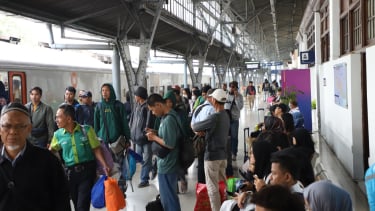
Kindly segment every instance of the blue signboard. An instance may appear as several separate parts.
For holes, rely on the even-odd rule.
[[[303,64],[314,64],[315,62],[315,52],[312,50],[308,51],[306,51],[300,52],[300,63]]]

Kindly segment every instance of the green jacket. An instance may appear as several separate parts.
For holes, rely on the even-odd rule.
[[[97,104],[94,114],[94,128],[97,135],[100,138],[106,143],[112,143],[117,140],[120,135],[124,135],[128,141],[130,138],[130,131],[124,105],[120,101],[116,100],[116,96],[112,84],[105,83],[100,87],[107,86],[110,88],[110,98],[108,102],[107,102],[102,98],[101,102]],[[105,119],[107,128],[104,123]],[[106,133],[108,129],[108,134]]]

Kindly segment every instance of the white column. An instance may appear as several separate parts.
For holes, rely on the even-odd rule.
[[[320,14],[319,12],[315,12],[314,14],[315,18],[314,22],[315,28],[315,39],[315,66],[317,66],[321,64],[321,29],[320,25],[321,23]]]
[[[332,61],[338,58],[339,58],[340,54],[340,0],[329,0],[329,21],[330,49],[330,60]]]

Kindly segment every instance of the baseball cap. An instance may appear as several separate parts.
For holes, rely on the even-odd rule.
[[[92,97],[92,93],[89,91],[83,91],[81,95],[79,96],[82,97]]]
[[[225,103],[226,102],[226,98],[227,94],[223,89],[216,89],[213,93],[208,96],[211,96],[212,97],[219,102]]]

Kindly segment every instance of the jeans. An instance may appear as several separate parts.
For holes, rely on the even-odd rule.
[[[231,149],[232,155],[233,155],[237,156],[238,148],[238,136],[239,124],[239,120],[232,120],[230,124],[231,141]]]
[[[144,163],[142,165],[140,177],[141,177],[141,182],[148,182],[150,178],[149,175],[150,172],[152,168],[152,155],[151,144],[147,144],[141,145],[136,144],[136,153],[143,155],[143,159]]]
[[[158,173],[159,189],[161,202],[164,209],[164,211],[181,211],[181,208],[178,195],[177,194],[177,177],[178,177],[176,173],[164,174],[162,174]]]

